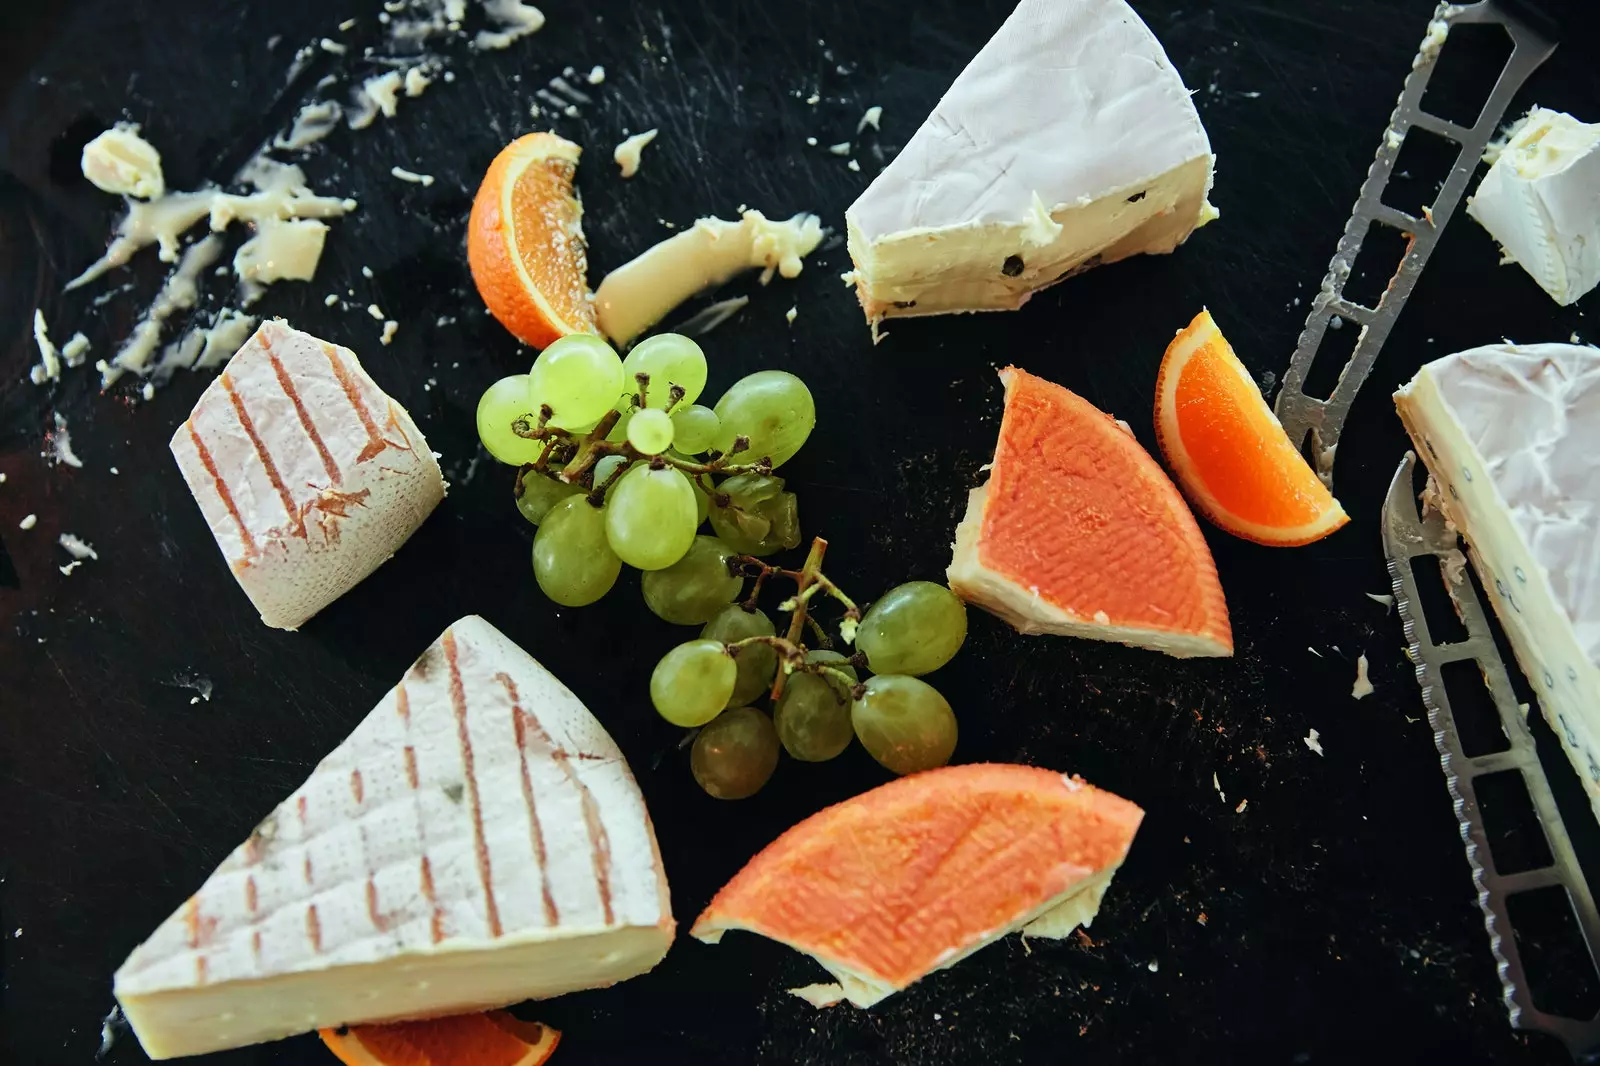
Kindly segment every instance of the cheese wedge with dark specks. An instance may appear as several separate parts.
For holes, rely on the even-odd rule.
[[[275,321],[267,321],[247,340],[207,389],[171,440],[171,450],[236,579],[269,626],[293,630],[362,580],[397,551],[444,497],[445,486],[436,460],[411,416],[367,375],[355,353]]]
[[[715,897],[693,926],[694,937],[715,944],[727,930],[744,930],[775,939],[815,958],[839,981],[791,990],[818,1007],[846,1000],[866,1008],[1018,929],[1033,937],[1060,938],[1093,921],[1112,876],[1125,858],[1144,813],[1137,805],[1070,776],[1022,765],[978,764],[937,769],[905,777],[822,811],[792,828],[753,858]]]
[[[999,616],[1024,634],[1055,634],[1118,642],[1182,657],[1232,655],[1233,645],[1225,600],[1208,545],[1184,499],[1161,468],[1126,427],[1069,390],[1011,366],[1000,372],[1006,387],[1005,409],[988,483],[971,491],[967,513],[957,529],[947,581],[958,596]]]
[[[147,1054],[156,1059],[207,1053],[324,1028],[464,1013],[611,984],[648,971],[666,954],[675,929],[664,871],[646,806],[620,750],[580,700],[530,656],[482,619],[472,615],[452,625],[300,788],[259,824],[195,894],[130,955],[115,976],[115,994]]]

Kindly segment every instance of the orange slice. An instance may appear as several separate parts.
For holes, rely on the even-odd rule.
[[[532,133],[513,141],[496,156],[479,186],[470,215],[467,246],[469,266],[479,293],[493,316],[523,342],[541,349],[567,333],[598,332],[586,282],[586,244],[581,227],[582,208],[572,188],[580,147],[551,133]]]
[[[1157,379],[1155,413],[1156,438],[1180,485],[1195,508],[1222,529],[1244,539],[1271,546],[1298,546],[1321,539],[1349,522],[1348,516],[1288,437],[1254,382],[1206,310],[1202,311],[1168,346]]]
[[[820,1007],[845,999],[866,1007],[1017,929],[1033,936],[1061,938],[1092,920],[1111,878],[1125,857],[1144,813],[1136,804],[1059,773],[1018,765],[980,764],[944,768],[908,776],[829,808],[799,823],[758,854],[719,892],[692,928],[693,936],[714,944],[727,930],[742,929],[772,938],[812,956],[839,979],[839,985],[814,985],[792,991]]]
[[[322,1041],[347,1066],[538,1066],[548,1060],[559,1042],[560,1034],[546,1026],[521,1021],[504,1010],[415,1021],[318,1030]]]

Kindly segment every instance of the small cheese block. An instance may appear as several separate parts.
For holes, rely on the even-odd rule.
[[[323,1028],[462,1013],[607,985],[646,972],[664,957],[674,933],[667,884],[645,802],[618,747],[580,701],[534,659],[482,619],[472,615],[451,626],[302,786],[256,827],[195,894],[134,951],[115,975],[115,994],[147,1054],[156,1059],[206,1053]]]
[[[1128,428],[1067,389],[1013,367],[1001,371],[1007,398],[988,483],[971,490],[967,513],[956,530],[948,581],[956,595],[1001,617],[1024,634],[1053,634],[1111,641],[1158,650],[1177,657],[1232,655],[1233,643],[1225,600],[1209,547],[1180,493]]]
[[[171,441],[171,450],[233,573],[269,626],[293,630],[370,574],[408,539],[445,495],[445,487],[437,462],[411,416],[368,376],[353,352],[294,329],[281,321],[267,321],[243,345],[207,389]]]
[[[1536,107],[1517,125],[1465,208],[1502,247],[1505,262],[1517,262],[1559,305],[1570,305],[1600,284],[1600,124],[1586,124],[1564,113]]]
[[[1572,762],[1596,812],[1600,817],[1600,534],[1600,348],[1565,344],[1496,344],[1457,353],[1429,363],[1394,396],[1401,418],[1438,486],[1437,506],[1464,538],[1478,574],[1541,709]]]
[[[855,286],[870,323],[890,317],[1018,308],[1034,292],[1085,268],[1140,253],[1168,253],[1217,213],[1206,200],[1214,168],[1210,145],[1188,91],[1155,37],[1124,0],[1022,0],[1009,18],[955,81],[926,121],[845,214]]]

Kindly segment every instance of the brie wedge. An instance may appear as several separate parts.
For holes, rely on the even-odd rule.
[[[1535,107],[1515,128],[1465,208],[1501,246],[1505,262],[1519,263],[1559,305],[1569,305],[1600,284],[1600,124],[1585,124],[1564,113]]]
[[[618,747],[580,701],[540,664],[482,619],[472,615],[452,625],[301,787],[252,831],[197,892],[132,953],[115,976],[115,994],[147,1054],[156,1059],[211,1052],[327,1027],[477,1011],[609,984],[649,971],[665,954],[674,933],[667,884],[644,800]]]
[[[920,129],[845,214],[857,294],[871,324],[890,317],[1018,308],[1036,291],[1090,266],[1140,253],[1168,253],[1217,213],[1206,200],[1214,166],[1208,138],[1183,82],[1157,40],[1123,0],[1024,0],[961,74]]]
[[[1596,811],[1600,816],[1600,536],[1600,469],[1595,458],[1600,446],[1600,349],[1567,344],[1499,345],[1463,351],[1426,365],[1395,397],[1400,416],[1438,486],[1438,506],[1464,537],[1475,567],[1541,708],[1574,765]]]
[[[233,573],[269,626],[293,630],[366,577],[404,543],[445,495],[444,481],[426,441],[404,408],[387,396],[365,372],[353,352],[293,329],[281,321],[268,321],[242,346],[207,389],[171,441],[171,450]]]

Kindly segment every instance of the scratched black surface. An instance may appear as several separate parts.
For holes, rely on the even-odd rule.
[[[633,576],[594,610],[556,611],[532,587],[528,528],[511,506],[506,472],[475,460],[471,411],[481,387],[529,358],[481,309],[465,269],[462,226],[476,180],[501,143],[530,128],[533,93],[566,66],[607,68],[593,105],[553,125],[589,150],[579,176],[595,275],[698,216],[750,204],[775,214],[814,209],[832,226],[1008,10],[1007,0],[905,6],[888,0],[809,0],[781,5],[550,1],[546,29],[509,50],[475,57],[446,44],[456,74],[366,132],[337,131],[303,160],[314,187],[358,197],[361,210],[334,225],[316,282],[274,287],[260,309],[357,349],[375,378],[416,415],[454,483],[449,499],[395,559],[295,635],[265,629],[233,584],[164,447],[206,380],[182,375],[147,404],[101,394],[86,367],[49,389],[25,384],[32,309],[42,306],[58,342],[80,327],[106,356],[162,276],[151,252],[104,284],[63,296],[60,286],[98,254],[118,207],[75,173],[80,144],[115,119],[137,120],[162,152],[172,188],[225,179],[328,73],[365,72],[357,57],[326,56],[286,91],[291,51],[355,15],[354,44],[375,42],[377,4],[82,2],[48,13],[8,3],[0,23],[0,571],[0,1062],[90,1063],[117,963],[352,726],[450,620],[477,611],[551,665],[603,720],[629,756],[654,814],[681,924],[757,849],[802,816],[884,780],[859,748],[821,768],[786,763],[760,798],[729,806],[703,796],[644,696],[649,665],[681,635],[643,610]],[[1236,658],[1191,663],[1089,642],[1021,638],[979,613],[964,653],[937,678],[962,720],[961,760],[1019,760],[1076,772],[1145,806],[1148,819],[1088,941],[1001,943],[870,1011],[814,1011],[783,990],[818,977],[808,960],[750,936],[710,948],[684,938],[650,976],[525,1010],[565,1030],[561,1062],[875,1063],[1441,1060],[1537,1064],[1563,1061],[1558,1045],[1510,1031],[1445,789],[1395,619],[1362,593],[1387,591],[1374,516],[1405,442],[1386,393],[1425,358],[1493,339],[1594,339],[1594,298],[1560,311],[1465,218],[1452,225],[1355,409],[1337,473],[1351,526],[1303,551],[1261,549],[1208,529],[1235,622]],[[907,578],[941,576],[958,511],[992,444],[1000,395],[992,367],[1012,360],[1065,384],[1128,421],[1149,446],[1151,386],[1166,339],[1207,303],[1255,374],[1281,372],[1428,16],[1429,2],[1139,2],[1191,87],[1220,158],[1214,199],[1223,215],[1174,256],[1126,262],[1073,279],[1015,314],[899,323],[875,350],[838,275],[849,263],[837,244],[812,257],[800,279],[764,291],[706,341],[715,390],[761,366],[796,370],[816,392],[820,430],[789,468],[807,531],[830,537],[829,569],[863,598]],[[1568,42],[1518,100],[1600,115],[1600,77],[1584,45]],[[313,1037],[216,1055],[217,1064],[330,1062]],[[661,127],[638,178],[621,182],[608,154],[624,130]],[[39,455],[52,410],[66,415],[83,468],[49,467]],[[71,530],[102,555],[65,578],[56,536]],[[393,347],[380,347],[369,301],[401,322]],[[1362,651],[1378,690],[1358,703],[1348,693]],[[391,179],[394,164],[439,177],[429,189]],[[870,104],[884,106],[882,132],[854,133]],[[860,174],[824,146],[851,139]],[[209,278],[203,308],[227,298],[226,278]],[[144,1061],[126,1034],[107,1061]],[[352,311],[325,308],[324,293],[349,291]],[[94,308],[95,294],[128,281],[134,289]],[[195,678],[214,683],[212,699],[193,702]],[[1301,741],[1317,728],[1325,758]]]

